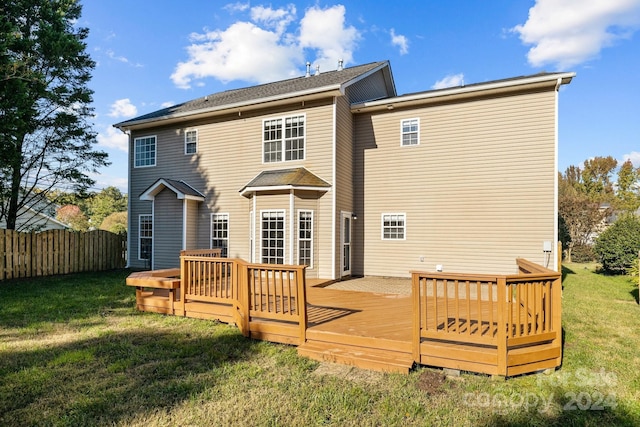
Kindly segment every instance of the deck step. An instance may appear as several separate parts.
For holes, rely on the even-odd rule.
[[[408,373],[413,365],[412,355],[407,353],[389,350],[385,350],[349,345],[317,341],[308,341],[299,346],[297,350],[299,355],[320,361],[325,361],[353,366],[364,369],[388,372]]]

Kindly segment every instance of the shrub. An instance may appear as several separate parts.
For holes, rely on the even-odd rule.
[[[596,240],[594,248],[605,272],[613,274],[625,274],[638,260],[638,254],[640,250],[640,219],[632,215],[626,215],[619,219],[602,233]]]
[[[576,245],[572,248],[571,255],[571,262],[584,263],[596,261],[597,257],[596,253],[595,253],[592,245],[588,245],[584,244],[585,245]]]

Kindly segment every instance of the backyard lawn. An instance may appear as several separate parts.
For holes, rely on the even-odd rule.
[[[407,375],[379,373],[317,362],[298,357],[293,347],[245,339],[235,327],[209,321],[136,312],[134,289],[124,286],[128,270],[0,282],[0,425],[138,425],[142,426],[281,425],[640,425],[640,308],[637,304],[638,287],[627,278],[597,275],[593,265],[569,264],[564,269],[563,324],[565,337],[563,367],[555,372],[506,379],[470,374],[446,378],[440,369],[419,368]]]

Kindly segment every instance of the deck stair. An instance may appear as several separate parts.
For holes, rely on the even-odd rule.
[[[411,354],[403,351],[381,349],[350,344],[314,340],[310,340],[299,346],[297,350],[299,355],[318,361],[325,361],[353,366],[364,369],[388,372],[394,372],[407,374],[413,366],[413,359]]]

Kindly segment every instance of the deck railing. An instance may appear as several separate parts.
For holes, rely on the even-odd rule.
[[[221,258],[208,254],[186,255],[182,254],[181,259],[181,315],[188,316],[190,304],[197,308],[198,303],[208,304],[207,313],[212,317],[230,316],[245,335],[250,335],[252,328],[251,322],[259,319],[273,322],[263,328],[273,335],[287,335],[286,341],[304,342],[307,325],[306,300],[305,266],[258,264],[250,264],[239,259]],[[286,324],[278,326],[278,322]]]
[[[494,374],[511,375],[559,366],[561,347],[561,274],[525,260],[517,259],[520,275],[473,275],[450,273],[412,272],[412,284],[414,325],[413,336],[413,349],[414,359],[421,363]]]

